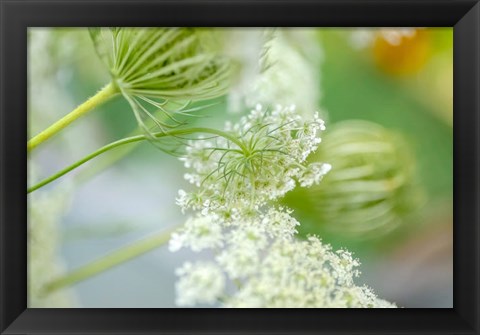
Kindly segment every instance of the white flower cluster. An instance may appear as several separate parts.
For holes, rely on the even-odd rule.
[[[243,118],[235,125],[227,124],[225,130],[235,141],[221,137],[210,140],[196,140],[190,143],[186,156],[182,158],[186,168],[192,168],[194,172],[185,174],[186,180],[198,187],[197,191],[188,193],[180,189],[177,203],[184,209],[200,210],[205,214],[212,213],[221,214],[225,220],[234,214],[235,210],[243,211],[247,209],[257,210],[271,200],[277,199],[294,188],[297,180],[304,186],[309,186],[320,181],[331,168],[329,164],[314,164],[306,165],[305,161],[309,154],[315,151],[321,140],[317,134],[325,128],[324,123],[316,114],[311,122],[304,122],[295,111],[295,106],[286,107],[278,106],[271,112],[257,105],[248,116]]]
[[[295,107],[285,108],[279,106],[270,112],[257,106],[248,117],[242,118],[238,124],[226,126],[226,136],[213,140],[204,140],[191,143],[187,155],[183,160],[187,168],[191,168],[195,171],[186,175],[186,179],[198,188],[191,194],[181,190],[177,202],[183,210],[190,209],[197,211],[196,215],[188,220],[181,230],[173,234],[170,243],[171,252],[187,247],[196,252],[211,248],[215,253],[214,262],[187,263],[176,272],[180,278],[176,285],[178,306],[190,306],[201,303],[213,303],[220,302],[227,307],[395,307],[388,303],[377,299],[369,288],[356,286],[352,280],[360,273],[357,269],[359,262],[346,251],[334,251],[314,236],[304,241],[295,240],[296,228],[299,224],[288,208],[270,206],[271,201],[282,196],[296,185],[297,180],[302,187],[318,183],[330,169],[330,164],[314,163],[306,165],[305,161],[311,152],[315,151],[320,141],[317,133],[325,128],[323,122],[317,117],[311,122],[303,122],[295,113]],[[228,278],[237,288],[232,292],[233,285],[225,285]]]
[[[237,293],[226,302],[226,307],[274,308],[285,307],[312,308],[320,307],[331,308],[341,308],[354,307],[358,308],[387,307],[394,307],[396,306],[383,300],[378,299],[371,289],[365,286],[356,286],[353,282],[354,277],[358,276],[359,272],[356,268],[359,264],[358,260],[352,258],[351,254],[342,250],[335,252],[331,250],[330,246],[324,244],[317,238],[312,236],[305,241],[300,241],[293,239],[286,241],[279,240],[272,244],[268,252],[259,265],[257,272],[241,285]]]
[[[189,247],[193,251],[197,252],[203,250],[203,249],[221,247],[223,244],[223,240],[221,226],[214,220],[210,217],[206,216],[196,216],[198,217],[188,219],[183,228],[181,234],[177,233],[173,233],[169,243],[169,249],[173,252],[185,247]]]
[[[176,272],[181,278],[177,284],[177,290],[183,294],[178,295],[176,303],[181,306],[184,305],[192,305],[198,303],[215,303],[220,298],[225,286],[225,279],[221,269],[214,264],[205,262],[201,262],[194,264],[187,262],[180,268]]]
[[[348,251],[342,250],[334,251],[315,237],[310,237],[305,242],[295,239],[295,227],[300,224],[284,209],[271,209],[265,214],[247,218],[238,217],[239,220],[222,229],[222,233],[218,234],[219,220],[201,216],[188,220],[183,231],[173,237],[170,246],[172,250],[178,250],[176,241],[184,239],[182,246],[197,250],[211,242],[211,248],[224,246],[215,258],[216,263],[199,262],[195,264],[187,263],[176,272],[180,277],[177,287],[177,304],[181,306],[190,306],[200,303],[213,303],[222,301],[225,307],[248,307],[252,308],[281,307],[323,307],[328,308],[341,307],[384,308],[397,306],[377,298],[371,289],[365,286],[356,286],[353,279],[360,274],[357,268],[360,264]],[[229,295],[226,290],[225,277],[237,284],[237,290]],[[197,234],[201,230],[205,234]],[[193,231],[193,235],[188,234]]]

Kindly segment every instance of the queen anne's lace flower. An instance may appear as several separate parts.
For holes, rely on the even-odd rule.
[[[233,208],[241,210],[259,208],[271,200],[277,199],[295,187],[295,180],[300,180],[304,186],[320,182],[321,178],[331,167],[327,164],[306,165],[305,160],[311,152],[315,151],[320,141],[317,133],[325,129],[324,123],[316,114],[310,122],[303,122],[295,111],[295,106],[286,107],[278,106],[271,110],[264,109],[260,104],[247,116],[243,118],[236,125],[227,124],[226,131],[238,141],[233,141],[220,137],[213,140],[196,140],[191,142],[187,150],[186,156],[182,158],[186,167],[195,170],[185,175],[185,179],[199,188],[197,192],[188,193],[180,192],[177,202],[184,209],[202,210],[206,213],[213,212],[217,214],[227,212]]]
[[[177,287],[178,305],[216,302],[220,297],[226,307],[394,307],[388,303],[377,299],[369,288],[354,285],[354,280],[359,274],[359,262],[346,250],[333,251],[316,237],[310,237],[306,242],[294,239],[299,223],[288,208],[267,206],[296,186],[297,180],[302,187],[317,184],[331,168],[329,164],[321,163],[304,164],[307,158],[317,147],[320,141],[317,133],[325,128],[323,122],[316,116],[312,122],[303,122],[295,112],[295,106],[286,108],[278,106],[272,112],[258,106],[246,117],[242,118],[238,124],[227,124],[225,137],[192,142],[183,160],[186,167],[195,170],[184,177],[198,188],[192,192],[180,191],[177,201],[183,210],[190,209],[197,211],[197,216],[187,221],[185,227],[171,237],[170,250],[187,247],[195,251],[210,248],[216,250],[215,263],[186,264],[176,272],[180,277]],[[226,294],[224,282],[225,276],[237,286],[237,291]]]

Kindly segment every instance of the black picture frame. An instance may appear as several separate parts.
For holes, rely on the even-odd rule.
[[[0,283],[0,334],[108,334],[233,333],[284,334],[320,333],[369,334],[375,333],[404,334],[480,334],[479,288],[480,241],[479,236],[479,177],[480,47],[480,3],[472,0],[395,0],[279,1],[253,0],[235,1],[197,0],[193,1],[99,0],[66,1],[50,0],[0,0],[1,52],[0,75],[0,225],[0,262],[1,266]],[[454,27],[454,304],[452,309],[310,309],[110,309],[27,309],[27,243],[26,170],[27,51],[27,27],[40,27],[44,26],[283,26],[376,27],[381,26]]]

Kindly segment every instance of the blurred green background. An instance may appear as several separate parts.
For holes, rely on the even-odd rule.
[[[324,229],[305,200],[309,192],[294,190],[283,202],[295,210],[295,215],[302,224],[300,235],[319,234],[323,240],[338,248],[349,248],[362,262],[362,280],[372,287],[379,296],[405,307],[453,307],[452,191],[453,179],[452,129],[453,111],[453,31],[449,28],[433,28],[417,29],[415,35],[402,38],[399,43],[388,43],[389,35],[378,29],[343,29],[323,28],[314,30],[315,41],[323,53],[321,65],[311,71],[318,71],[320,96],[318,103],[325,111],[327,129],[341,121],[354,119],[372,121],[402,136],[412,152],[415,163],[415,182],[423,194],[416,210],[403,217],[401,225],[387,234],[373,238],[358,238]],[[89,163],[38,192],[61,192],[69,201],[55,223],[58,228],[57,248],[46,262],[63,264],[59,272],[75,268],[138,238],[182,222],[184,218],[174,203],[178,189],[186,187],[183,165],[175,158],[168,156],[150,144],[143,143],[112,165],[108,162],[118,153],[112,152]],[[96,56],[85,29],[54,29],[37,28],[29,30],[29,131],[32,136],[69,111],[94,93],[108,81],[108,73]],[[187,252],[172,254],[162,248],[76,285],[66,292],[70,299],[46,301],[32,299],[37,307],[68,306],[93,307],[174,307],[174,270],[182,261],[197,256]],[[136,121],[124,99],[118,98],[102,106],[101,110],[82,119],[30,156],[31,181],[47,176],[111,141],[127,136],[136,129]],[[241,115],[227,113],[227,99],[221,98],[213,101],[214,105],[200,112],[207,117],[192,121],[220,128],[225,120],[237,120]],[[35,272],[30,271],[31,280],[45,280],[52,275],[36,278]],[[30,198],[29,202],[33,205],[37,198]],[[38,243],[49,243],[47,237]],[[104,163],[109,167],[101,170]]]

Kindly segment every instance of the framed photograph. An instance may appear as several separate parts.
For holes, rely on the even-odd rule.
[[[202,333],[243,334],[312,333],[479,334],[480,233],[479,216],[480,8],[478,1],[228,1],[39,1],[0,0],[0,225],[0,334],[139,334]]]

